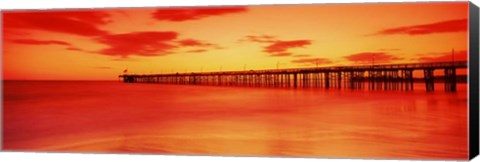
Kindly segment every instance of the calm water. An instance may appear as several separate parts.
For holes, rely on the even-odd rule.
[[[127,84],[115,82],[4,81],[4,126],[4,150],[38,151],[134,153],[188,154],[215,155],[333,157],[435,159],[441,158],[456,159],[467,159],[467,100],[466,85],[459,85],[459,93],[446,93],[440,90],[433,93],[427,93],[421,90],[411,92],[391,91],[365,91],[309,89],[279,89],[236,87],[193,86],[148,84]]]

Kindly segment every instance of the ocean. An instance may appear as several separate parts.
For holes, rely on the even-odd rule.
[[[188,155],[265,156],[339,158],[410,159],[468,159],[467,119],[467,84],[459,84],[457,93],[447,93],[442,90],[443,84],[436,84],[436,92],[426,93],[423,84],[416,83],[414,91],[367,91],[363,90],[264,88],[184,85],[145,84],[137,83],[131,84],[114,81],[3,81],[3,149],[11,151],[111,153],[171,154]]]

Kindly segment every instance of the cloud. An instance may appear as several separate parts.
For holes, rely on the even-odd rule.
[[[185,40],[180,40],[178,41],[179,45],[187,47],[206,47],[217,46],[214,44],[203,41],[192,39],[183,39]]]
[[[269,56],[278,56],[276,57],[280,56],[278,57],[285,56],[290,56],[293,54],[289,53],[274,53]]]
[[[127,57],[128,58],[122,57],[124,58],[114,58],[109,60],[114,61],[120,61],[125,62],[123,61],[136,62],[143,60],[142,59]]]
[[[423,55],[422,57],[418,58],[418,61],[421,62],[447,62],[452,61],[452,53],[450,52],[445,52],[441,53],[436,53],[424,54],[420,54],[418,55]],[[453,60],[456,61],[466,61],[468,57],[467,55],[467,51],[465,50],[461,50],[463,51],[458,51],[454,52],[453,57],[454,57]],[[426,55],[428,56],[425,56]]]
[[[417,35],[421,35],[439,33],[460,32],[466,32],[468,28],[468,23],[467,19],[454,19],[456,20],[451,20],[438,22],[427,24],[423,24],[410,26],[406,26],[386,29],[380,31],[375,34],[380,35],[387,35],[400,34],[413,35],[411,36]]]
[[[309,40],[294,40],[290,41],[276,41],[273,43],[269,45],[264,48],[264,52],[270,53],[272,57],[273,56],[282,56],[291,55],[291,53],[288,53],[287,50],[291,48],[295,48],[304,47],[311,44],[311,41]]]
[[[178,33],[170,31],[162,32],[147,31],[145,32],[137,32],[118,34],[108,34],[93,38],[92,39],[97,42],[105,45],[108,47],[95,51],[82,49],[74,46],[68,42],[53,40],[18,39],[7,40],[16,44],[36,45],[61,45],[66,47],[66,50],[113,56],[120,56],[122,60],[127,60],[126,58],[131,55],[144,56],[160,56],[175,53],[171,50],[179,48],[191,48],[186,52],[191,53],[201,53],[206,52],[210,49],[222,49],[219,45],[193,39],[176,40]]]
[[[297,55],[293,55],[293,57],[309,57],[312,55],[304,54],[299,54]]]
[[[66,50],[75,51],[87,52],[84,50],[79,48],[73,47],[69,47],[67,48],[66,49]]]
[[[366,63],[374,63],[372,62],[379,63],[387,63],[398,60],[400,60],[402,59],[392,55],[390,55],[384,52],[365,52],[361,53],[357,53],[346,56],[344,58],[352,62],[365,64]]]
[[[316,64],[320,65],[331,64],[332,62],[331,60],[324,58],[307,58],[303,59],[299,59],[290,61],[293,63],[302,64],[306,66],[309,65],[318,65]]]
[[[208,51],[208,49],[222,49],[224,48],[218,45],[204,41],[193,39],[182,39],[184,40],[175,41],[177,42],[179,47],[192,49],[185,52],[190,53],[203,53]]]
[[[192,20],[196,20],[208,17],[214,16],[218,16],[228,14],[247,12],[247,8],[245,7],[191,7],[189,8],[169,8],[159,9],[157,10],[152,14],[155,19],[165,21],[174,21],[176,22]]]
[[[64,41],[52,40],[44,40],[26,39],[13,39],[8,41],[19,44],[30,45],[59,45],[67,47],[65,48],[66,50],[75,51],[88,52],[84,50],[73,46],[72,44]]]
[[[28,36],[31,34],[29,33],[24,31],[20,31],[16,29],[8,28],[4,28],[3,33],[4,38],[7,38],[13,36]]]
[[[269,35],[261,35],[257,36],[253,35],[248,35],[244,37],[246,38],[244,39],[240,39],[239,42],[246,41],[264,44],[269,44],[269,45],[262,47],[265,49],[262,51],[270,54],[270,56],[290,56],[294,55],[290,52],[288,52],[289,49],[294,48],[301,48],[311,44],[311,40],[280,40],[273,36]]]
[[[109,46],[110,47],[98,51],[98,53],[106,55],[116,56],[120,56],[124,58],[128,57],[129,55],[148,56],[160,56],[172,53],[170,50],[178,47],[172,44],[172,41],[176,39],[178,35],[178,33],[170,31],[164,32],[159,32],[152,31],[148,32],[136,32],[120,34],[115,34],[105,35],[95,39],[99,42]]]
[[[83,36],[93,36],[104,35],[109,32],[103,30],[98,27],[101,25],[105,25],[111,21],[107,20],[110,17],[107,13],[99,11],[34,11],[20,12],[13,11],[9,12],[4,12],[3,16],[5,29],[16,29],[39,30],[61,33],[71,34]]]
[[[189,53],[201,53],[209,51],[205,49],[198,49],[194,50],[186,51]]]
[[[44,40],[26,39],[16,39],[12,40],[8,40],[11,42],[19,44],[36,45],[58,45],[71,46],[71,44],[67,42],[54,40]]]
[[[240,40],[242,41],[246,41],[262,43],[273,43],[277,41],[274,36],[266,35],[255,36],[253,35],[247,35],[245,40]]]

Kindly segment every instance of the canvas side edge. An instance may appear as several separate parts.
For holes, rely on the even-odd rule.
[[[4,31],[3,26],[3,10],[0,9],[0,151],[2,151],[4,147],[3,148],[4,134],[4,120],[3,115],[4,117],[4,110],[3,112],[4,106],[3,102],[4,104],[3,78],[3,52],[4,44],[3,39],[4,39],[3,35]]]
[[[470,160],[476,157],[479,153],[479,74],[479,13],[479,8],[471,2],[469,4],[469,41],[469,65],[468,69],[469,85],[469,94],[468,98],[469,102],[469,136],[469,158]]]

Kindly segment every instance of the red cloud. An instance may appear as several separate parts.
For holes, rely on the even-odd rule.
[[[181,40],[177,41],[180,47],[187,47],[193,48],[191,47],[195,48],[186,52],[190,53],[201,53],[209,51],[206,49],[223,49],[219,45],[198,40],[192,39],[183,39],[185,40]]]
[[[302,59],[294,60],[290,61],[293,63],[297,63],[307,65],[311,65],[330,64],[333,62],[328,59],[322,58],[305,58],[307,59]]]
[[[193,47],[194,46],[203,47],[214,46],[214,44],[201,41],[193,39],[186,39],[178,41],[181,46]]]
[[[42,40],[26,39],[16,39],[14,40],[9,40],[12,42],[20,44],[37,45],[51,45],[53,44],[58,45],[62,45],[69,46],[72,44],[63,41],[49,40]]]
[[[78,51],[86,52],[85,50],[78,48],[75,47],[71,44],[67,42],[54,40],[44,40],[26,39],[14,39],[12,40],[8,40],[11,42],[20,44],[33,45],[59,45],[66,46],[65,50]]]
[[[110,16],[108,14],[100,11],[35,11],[19,12],[14,11],[10,12],[5,12],[3,15],[4,21],[4,25],[5,29],[18,29],[41,30],[62,33],[72,34],[84,36],[92,36],[103,35],[107,34],[107,32],[98,28],[99,25],[103,25],[108,23],[109,21],[105,20]]]
[[[358,53],[343,57],[350,61],[357,63],[374,63],[372,62],[379,63],[388,63],[392,61],[398,60],[402,59],[391,55],[387,54],[383,52],[365,52],[361,53]]]
[[[248,41],[262,43],[275,43],[273,42],[277,41],[274,36],[267,35],[263,35],[259,36],[248,35],[247,37],[246,35],[246,40]]]
[[[268,52],[269,53],[273,56],[279,56],[277,55],[284,56],[286,55],[288,49],[293,48],[303,47],[311,44],[311,41],[309,40],[294,40],[292,41],[277,41],[265,47],[264,52]],[[290,54],[289,52],[288,54]]]
[[[186,52],[193,53],[202,53],[208,51],[205,49],[198,49],[196,50],[192,50]]]
[[[418,58],[418,61],[423,62],[447,62],[452,61],[452,53],[450,52],[446,52],[444,53],[440,53],[428,54],[432,56],[427,56]],[[463,61],[467,60],[468,56],[467,55],[467,51],[463,50],[462,51],[454,52],[453,57],[453,61]]]
[[[132,32],[134,33],[119,34],[105,35],[97,39],[98,42],[108,45],[110,47],[97,52],[106,55],[117,56],[121,56],[125,58],[130,55],[149,56],[158,56],[165,55],[171,53],[169,50],[176,48],[176,46],[170,44],[170,42],[177,38],[178,34],[175,32]]]
[[[227,14],[236,13],[246,12],[246,7],[196,7],[194,8],[170,8],[160,9],[156,10],[153,14],[153,17],[159,20],[172,21],[181,21],[194,20],[201,19],[206,17],[223,15]]]
[[[269,56],[290,56],[293,54],[289,53],[274,53]]]
[[[29,36],[30,34],[30,33],[23,31],[19,31],[15,29],[10,28],[6,29],[8,28],[4,28],[3,33],[4,38],[7,38],[13,36]]]
[[[65,48],[68,50],[75,51],[87,52],[85,50],[78,48],[74,47]]]
[[[297,55],[293,55],[293,57],[309,57],[312,55],[304,54],[301,54]]]
[[[290,56],[293,54],[287,51],[289,50],[287,49],[294,48],[304,47],[311,44],[311,40],[297,40],[285,41],[276,39],[274,36],[266,35],[255,36],[253,35],[248,35],[247,34],[246,39],[242,39],[238,41],[247,41],[259,43],[268,43],[271,45],[265,46],[263,52],[271,53],[270,54],[270,56]]]
[[[468,26],[468,22],[467,19],[458,19],[454,20],[451,20],[438,22],[427,24],[416,25],[412,26],[408,26],[393,28],[386,29],[378,32],[377,34],[385,35],[398,34],[417,35],[432,34],[437,33],[458,32],[463,32],[467,31]]]

